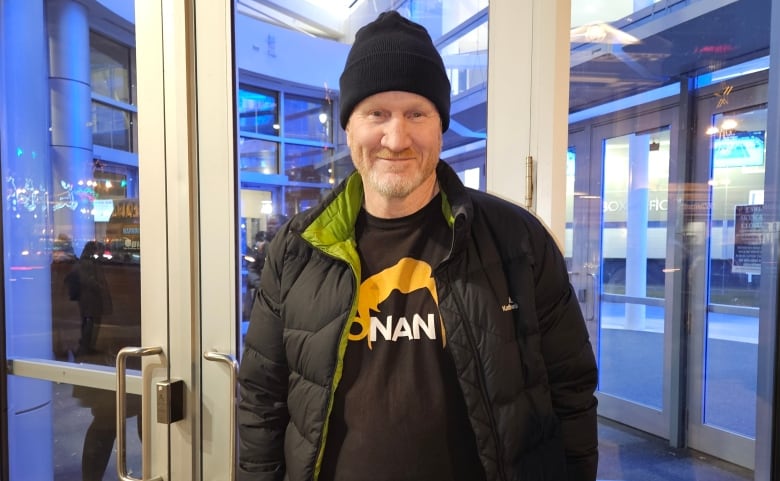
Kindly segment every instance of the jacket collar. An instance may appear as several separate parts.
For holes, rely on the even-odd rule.
[[[474,209],[469,189],[465,187],[456,173],[446,162],[440,161],[437,166],[437,177],[443,197],[443,212],[449,224],[453,229],[453,239],[452,252],[458,252],[462,247],[468,238],[467,234],[470,230]]]

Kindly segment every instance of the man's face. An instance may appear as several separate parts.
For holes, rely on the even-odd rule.
[[[266,239],[271,240],[279,230],[280,224],[279,218],[275,216],[271,216],[267,221],[266,228]]]
[[[437,109],[427,98],[409,92],[389,91],[369,96],[357,105],[353,111],[346,126],[347,140],[355,167],[362,177],[366,191],[371,191],[387,199],[404,199],[421,187],[435,181],[435,170],[442,147],[441,121]]]

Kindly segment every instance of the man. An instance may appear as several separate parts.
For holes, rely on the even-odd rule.
[[[341,119],[356,171],[313,210],[294,216],[271,243],[240,366],[239,476],[240,480],[445,481],[594,481],[597,462],[596,407],[596,366],[581,312],[568,280],[565,262],[550,235],[533,215],[493,196],[464,188],[454,171],[439,159],[443,133],[449,126],[450,86],[443,63],[425,28],[387,11],[357,33],[340,80]]]
[[[244,259],[247,263],[247,271],[245,291],[242,300],[242,320],[248,320],[253,306],[257,291],[260,289],[260,280],[266,257],[266,247],[276,234],[281,226],[289,219],[284,214],[273,214],[267,219],[266,226],[266,231],[259,231],[255,234],[253,247],[244,255]]]
[[[260,276],[265,263],[266,251],[266,247],[270,241],[274,238],[279,229],[288,219],[284,214],[273,214],[267,219],[266,226],[266,231],[258,231],[254,236],[255,243],[249,253],[245,254],[244,258],[248,263],[247,268],[248,272],[247,279],[249,289],[259,289],[260,283]]]

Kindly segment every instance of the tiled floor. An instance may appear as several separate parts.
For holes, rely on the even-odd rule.
[[[601,419],[599,423],[599,436],[600,456],[598,476],[599,481],[752,481],[755,477],[751,471],[687,449],[670,448],[667,441],[608,420]]]

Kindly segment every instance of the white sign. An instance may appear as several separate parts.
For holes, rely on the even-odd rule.
[[[93,213],[95,222],[108,222],[114,209],[114,203],[112,199],[95,199],[93,202]]]

